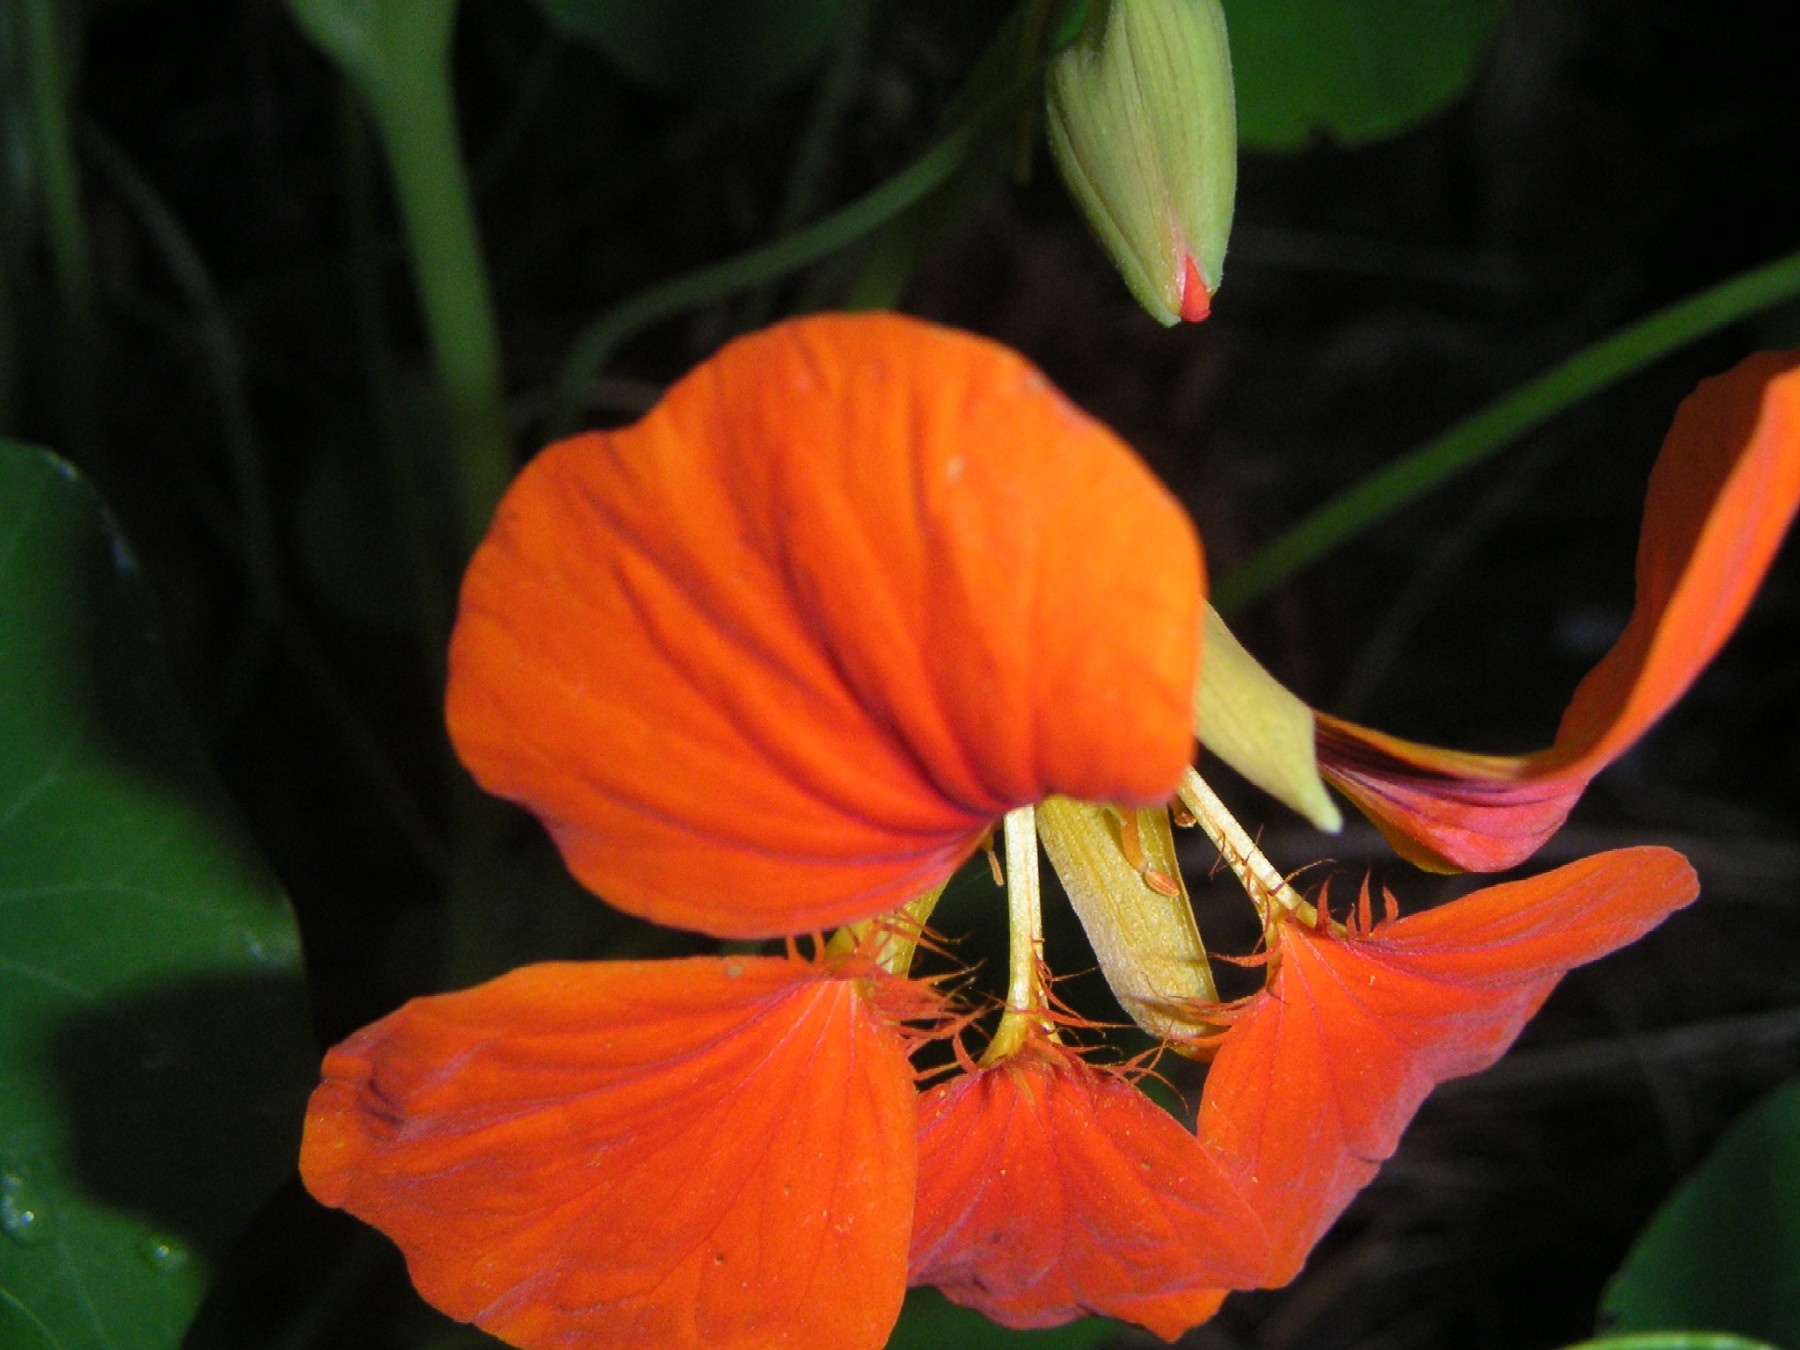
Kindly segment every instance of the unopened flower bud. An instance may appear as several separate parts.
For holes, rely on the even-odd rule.
[[[1076,39],[1052,57],[1047,70],[1047,122],[1053,153],[1066,183],[1138,300],[1163,324],[1204,319],[1221,278],[1234,201],[1236,172],[1235,105],[1225,22],[1218,0],[1093,0]]]

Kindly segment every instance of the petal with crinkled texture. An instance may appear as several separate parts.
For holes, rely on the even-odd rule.
[[[1698,882],[1684,858],[1668,849],[1646,847],[1603,853],[1524,881],[1490,887],[1444,906],[1381,924],[1365,935],[1340,936],[1293,922],[1281,925],[1272,981],[1241,1013],[1226,1035],[1207,1078],[1198,1124],[1199,1139],[1239,1167],[1247,1196],[1268,1227],[1275,1257],[1269,1284],[1284,1284],[1298,1272],[1312,1246],[1393,1151],[1403,1130],[1435,1084],[1484,1069],[1502,1055],[1565,972],[1628,944],[1695,897]]]
[[[1800,503],[1800,353],[1761,353],[1701,385],[1681,404],[1651,477],[1638,556],[1636,606],[1624,634],[1578,687],[1550,749],[1519,757],[1481,756],[1419,745],[1320,714],[1316,740],[1324,776],[1377,824],[1402,855],[1434,870],[1501,870],[1526,859],[1560,826],[1590,780],[1634,743],[1682,695],[1732,632],[1757,589]]]
[[[911,1282],[937,1285],[951,1298],[1011,1327],[1044,1327],[1092,1313],[1133,1321],[1170,1340],[1213,1315],[1228,1287],[1260,1284],[1268,1265],[1267,1239],[1226,1170],[1177,1122],[1128,1081],[1086,1065],[1069,1050],[1037,1043],[993,1066],[932,1088],[920,1101],[920,1180],[911,1255]]]
[[[543,451],[513,484],[467,574],[451,649],[448,721],[458,751],[485,788],[528,806],[547,823],[575,875],[614,905],[656,921],[741,937],[810,931],[889,910],[941,881],[1007,810],[1053,794],[1144,806],[1168,799],[1189,756],[1202,586],[1197,539],[1182,509],[1122,442],[1066,401],[1022,358],[984,339],[889,314],[800,318],[732,343],[688,375],[635,427],[577,437]]]
[[[591,1345],[881,1347],[901,1307],[915,1176],[914,1091],[903,1044],[869,1004],[867,979],[841,978],[798,959],[701,958],[682,961],[532,965],[466,992],[416,1000],[331,1050],[308,1113],[300,1168],[311,1193],[381,1229],[401,1247],[418,1291],[437,1307],[527,1349]]]

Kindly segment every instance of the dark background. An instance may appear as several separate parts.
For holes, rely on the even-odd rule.
[[[403,636],[380,502],[359,489],[373,431],[344,269],[356,200],[369,203],[405,389],[423,391],[426,372],[405,261],[372,144],[347,115],[337,76],[273,0],[119,0],[92,5],[80,72],[84,188],[103,308],[101,450],[91,462],[162,600],[169,650],[226,778],[291,892],[307,942],[322,1044],[432,985],[447,891],[436,680]],[[1163,331],[1138,309],[1079,221],[1040,148],[1031,178],[963,194],[902,294],[902,307],[1010,342],[1136,447],[1191,506],[1218,576],[1319,502],[1569,354],[1673,300],[1794,248],[1800,209],[1800,112],[1793,32],[1750,23],[1742,6],[1656,0],[1515,0],[1468,96],[1427,124],[1376,146],[1245,156],[1225,283],[1205,325]],[[1590,1335],[1599,1291],[1643,1221],[1740,1108],[1800,1067],[1800,655],[1800,570],[1790,548],[1733,643],[1677,711],[1594,788],[1541,863],[1618,845],[1668,841],[1700,868],[1704,898],[1636,947],[1570,978],[1506,1062],[1433,1098],[1401,1150],[1288,1290],[1236,1297],[1187,1343],[1207,1347],[1534,1350]],[[1800,312],[1791,307],[1698,343],[1580,404],[1491,463],[1389,519],[1234,620],[1252,651],[1317,706],[1404,734],[1476,750],[1546,745],[1569,691],[1624,624],[1643,480],[1675,406],[1696,381],[1761,346],[1800,346]],[[639,287],[768,240],[818,81],[773,94],[702,104],[632,89],[594,51],[556,39],[524,0],[469,0],[459,27],[457,80],[521,451],[535,443],[548,381],[581,323]],[[259,1224],[198,1335],[229,1346],[452,1346],[464,1336],[418,1308],[386,1246],[294,1189]],[[883,180],[925,149],[998,13],[964,0],[874,3],[853,78],[815,201],[822,211]],[[282,606],[274,637],[240,661],[249,601],[226,443],[229,416],[198,309],[117,173],[119,159],[152,184],[217,290],[278,523]],[[675,950],[683,939],[643,932],[576,894],[518,824],[521,859],[496,914],[495,959]],[[624,421],[742,324],[832,295],[828,269],[653,327],[621,351],[589,420]],[[1286,867],[1328,854],[1352,878],[1374,865],[1410,906],[1447,892],[1389,864],[1372,830],[1321,842],[1275,808],[1232,793]],[[28,353],[13,435],[57,443],[52,421]],[[1188,869],[1206,909],[1205,857]]]

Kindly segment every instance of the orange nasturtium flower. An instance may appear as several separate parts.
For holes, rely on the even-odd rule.
[[[456,748],[482,785],[535,811],[579,879],[629,913],[730,938],[790,937],[786,955],[529,966],[475,989],[414,1001],[330,1051],[308,1114],[301,1170],[311,1192],[388,1233],[427,1300],[522,1347],[882,1345],[908,1283],[928,1284],[1008,1325],[1030,1328],[1103,1312],[1171,1338],[1211,1315],[1229,1289],[1281,1285],[1385,1156],[1431,1087],[1497,1059],[1565,971],[1631,941],[1697,894],[1692,870],[1666,848],[1621,849],[1378,924],[1368,894],[1341,919],[1293,892],[1191,768],[1196,738],[1321,824],[1336,815],[1318,781],[1313,715],[1260,671],[1205,607],[1199,547],[1184,514],[1124,445],[1061,398],[1032,367],[994,343],[891,315],[799,319],[727,345],[635,426],[553,445],[519,476],[470,568],[453,641],[448,713]],[[1754,362],[1703,389],[1676,420],[1647,513],[1638,618],[1579,698],[1568,745],[1504,780],[1548,779],[1568,801],[1691,681],[1739,616],[1797,499],[1796,375]],[[911,1052],[971,1019],[910,965],[943,882],[1001,826],[1013,954],[1005,1008],[978,1063],[924,1087]],[[1213,1057],[1193,1129],[1150,1102],[1128,1065],[1089,1063],[1041,967],[1039,836],[1127,1013],[1181,1052]],[[1265,988],[1232,1005],[1220,1002],[1174,857],[1169,804],[1215,841],[1263,917]],[[1324,770],[1362,806],[1398,779],[1383,825],[1410,839],[1435,787],[1461,801],[1503,770],[1321,721]],[[806,959],[790,939],[836,925]]]

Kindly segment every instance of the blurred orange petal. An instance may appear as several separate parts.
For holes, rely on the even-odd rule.
[[[642,422],[621,431],[584,435],[546,449],[514,483],[466,577],[451,654],[448,720],[458,751],[485,788],[528,806],[548,824],[575,875],[604,898],[647,919],[741,937],[808,931],[890,910],[941,881],[1006,810],[1054,794],[1146,806],[1167,799],[1189,757],[1202,585],[1197,541],[1182,509],[1122,442],[1071,405],[1026,361],[994,343],[896,315],[801,318],[732,343],[677,384]]]
[[[1266,1273],[1269,1251],[1259,1223],[1221,1166],[1186,1129],[1123,1078],[1087,1066],[1071,1052],[1047,1042],[938,1086],[920,1098],[919,1184],[909,1277],[1012,1328],[1049,1327],[1093,1312],[1134,1322],[1169,1340],[1213,1315],[1230,1286],[1255,1286]]]
[[[1201,1140],[1241,1166],[1247,1194],[1269,1229],[1275,1255],[1271,1285],[1284,1284],[1298,1272],[1312,1246],[1393,1151],[1404,1128],[1435,1084],[1484,1069],[1503,1054],[1564,973],[1633,941],[1697,895],[1697,880],[1683,857],[1667,849],[1645,847],[1600,854],[1524,881],[1490,887],[1435,909],[1382,924],[1366,935],[1341,937],[1291,922],[1281,925],[1273,981],[1233,1023],[1208,1074],[1198,1125]]]
[[[470,991],[416,1000],[333,1049],[309,1107],[300,1168],[311,1193],[386,1232],[404,1251],[415,1286],[430,1303],[528,1350],[576,1345],[759,1347],[775,1344],[881,1347],[901,1304],[914,1185],[915,1125],[913,1079],[900,1039],[873,1011],[862,983],[792,959],[730,958],[529,966]]]
[[[1800,353],[1762,353],[1703,383],[1681,404],[1651,477],[1637,563],[1637,596],[1632,618],[1616,644],[1579,686],[1549,749],[1520,757],[1479,756],[1414,744],[1320,714],[1316,742],[1325,777],[1380,827],[1401,854],[1426,867],[1491,871],[1520,863],[1558,829],[1590,780],[1634,743],[1681,696],[1734,630],[1770,564],[1800,501]]]

